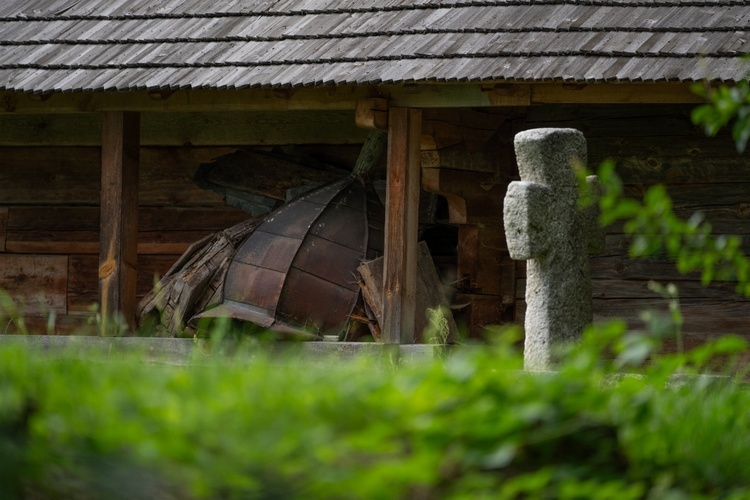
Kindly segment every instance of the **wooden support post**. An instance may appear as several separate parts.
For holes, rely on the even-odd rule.
[[[99,287],[99,296],[101,307],[102,331],[104,335],[116,333],[118,326],[117,318],[124,320],[132,331],[135,326],[138,218],[138,198],[140,113],[112,111],[103,113],[102,146]]]
[[[415,339],[414,320],[416,305],[418,238],[418,213],[420,186],[420,167],[421,109],[390,108],[388,126],[386,215],[384,269],[382,340],[386,344],[396,344],[413,343]]]

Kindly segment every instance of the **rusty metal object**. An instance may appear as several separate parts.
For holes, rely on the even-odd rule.
[[[228,317],[253,323],[276,331],[302,333],[317,336],[324,334],[343,335],[347,329],[350,317],[361,302],[357,269],[362,261],[378,257],[383,251],[384,208],[376,193],[351,176],[306,193],[268,215],[240,246],[229,264],[223,288],[223,298],[218,306],[201,313],[195,317]]]

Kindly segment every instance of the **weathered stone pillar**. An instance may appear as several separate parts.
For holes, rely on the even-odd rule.
[[[527,267],[524,365],[528,369],[545,369],[552,365],[555,346],[578,339],[585,326],[592,321],[592,297],[588,251],[600,251],[603,246],[603,232],[597,224],[598,207],[594,205],[584,209],[578,207],[578,186],[575,168],[586,166],[586,142],[582,133],[573,129],[542,128],[525,131],[515,135],[515,147],[521,180],[510,183],[504,202],[504,223],[509,252],[513,259],[528,260]],[[593,191],[600,192],[597,177],[591,176],[586,179]]]

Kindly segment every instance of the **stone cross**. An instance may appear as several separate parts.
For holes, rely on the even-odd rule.
[[[578,207],[579,192],[576,169],[586,165],[586,141],[582,133],[573,129],[540,128],[521,132],[515,136],[515,148],[521,180],[510,183],[504,202],[504,221],[507,244],[511,258],[518,260],[528,260],[527,269],[524,360],[526,369],[539,370],[548,368],[553,364],[556,347],[579,338],[585,326],[592,321],[592,294],[588,253],[603,250],[604,234],[597,222],[598,208],[596,204],[583,208]],[[591,192],[597,196],[602,192],[596,176],[588,176],[586,180]]]

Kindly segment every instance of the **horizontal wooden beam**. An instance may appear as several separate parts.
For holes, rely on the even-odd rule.
[[[694,103],[702,100],[691,92],[689,84],[673,83],[605,83],[583,84],[545,83],[516,83],[498,82],[494,83],[448,84],[416,84],[369,86],[337,86],[291,89],[193,90],[179,90],[172,93],[159,93],[158,97],[146,91],[122,92],[54,93],[44,100],[34,99],[32,94],[0,92],[0,115],[12,113],[79,113],[107,111],[176,112],[327,110],[354,110],[358,101],[375,97],[388,99],[391,106],[427,108],[448,107],[522,106],[545,103]]]
[[[223,146],[277,145],[300,144],[361,144],[367,135],[367,131],[355,127],[352,110],[323,110],[278,112],[261,111],[245,112],[201,112],[143,113],[141,123],[141,144],[145,146],[201,146],[206,145]],[[80,113],[76,114],[0,114],[0,146],[45,146],[54,145],[99,146],[101,142],[101,115],[97,113]]]

